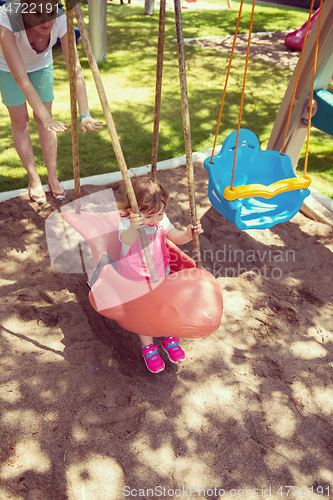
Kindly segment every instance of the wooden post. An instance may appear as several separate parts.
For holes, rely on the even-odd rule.
[[[90,66],[93,75],[103,111],[114,150],[123,179],[133,212],[139,215],[139,210],[134,192],[121,147],[114,123],[106,95],[98,67],[92,51],[79,3],[75,4],[75,12],[81,35]],[[139,233],[146,260],[153,282],[157,282],[159,280],[150,251],[146,234],[143,227],[139,227]]]
[[[153,138],[152,155],[151,166],[151,178],[156,179],[157,158],[158,152],[159,123],[160,121],[161,94],[162,84],[163,59],[164,45],[165,21],[165,10],[166,0],[161,0],[160,5],[159,25],[158,48],[157,59],[156,82],[155,105],[154,123]]]
[[[75,37],[73,19],[73,2],[66,0],[67,35],[68,46],[69,68],[70,97],[71,111],[71,123],[72,145],[73,168],[75,199],[75,212],[80,214],[81,208],[80,176],[79,157],[78,135],[77,114],[76,86],[75,65]]]
[[[194,176],[192,150],[190,126],[190,119],[188,101],[186,76],[185,57],[183,32],[180,0],[174,0],[177,41],[178,59],[181,95],[182,107],[183,122],[185,145],[186,161],[188,184],[189,197],[191,220],[192,225],[196,225],[197,219],[195,196]],[[200,250],[199,235],[194,231],[193,236],[194,255],[197,268],[198,267],[202,267],[201,254]]]
[[[310,34],[306,42],[295,99],[295,104],[291,115],[287,137],[287,144],[284,152],[290,156],[294,170],[295,169],[307,134],[307,126],[302,123],[302,116],[308,103],[311,91],[312,81],[312,77],[311,70],[313,66],[318,22],[318,17],[313,26]],[[314,89],[327,88],[333,74],[333,0],[325,0],[322,11],[316,77]],[[272,150],[280,151],[282,146],[287,119],[295,84],[298,66],[297,65],[291,78],[287,89],[276,118],[268,144],[267,149]]]

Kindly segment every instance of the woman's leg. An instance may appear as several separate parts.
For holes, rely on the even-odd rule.
[[[46,130],[38,116],[34,114],[34,118],[38,127],[40,143],[41,147],[44,157],[46,166],[48,173],[48,181],[54,193],[62,193],[64,189],[57,177],[56,169],[57,167],[57,139],[56,132]],[[44,102],[45,107],[47,108],[52,116],[52,102]]]
[[[38,196],[43,196],[44,192],[39,175],[37,174],[30,135],[29,126],[29,117],[26,104],[23,104],[18,106],[7,106],[11,120],[12,134],[15,147],[24,167],[27,171],[32,194]]]

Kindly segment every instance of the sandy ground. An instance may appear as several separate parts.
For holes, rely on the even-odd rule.
[[[187,11],[206,10],[223,10],[228,9],[228,0],[221,0],[221,3],[214,3],[208,2],[204,0],[190,1],[184,0],[180,0],[183,13]],[[174,11],[174,0],[166,0],[165,4],[167,9],[165,10]],[[129,3],[133,5],[139,5],[143,7],[145,6],[145,0],[131,0]],[[156,10],[158,11],[160,7],[160,0],[154,0],[154,11]],[[118,3],[111,0],[108,0],[108,3],[112,5],[113,4]],[[127,4],[126,0],[124,0],[124,4]],[[231,3],[232,6],[232,0]]]
[[[196,190],[199,214],[205,231],[201,238],[201,248],[204,264],[218,279],[224,299],[224,312],[221,325],[215,333],[202,340],[181,340],[188,357],[181,366],[166,363],[166,370],[156,376],[148,372],[141,357],[137,336],[96,313],[89,304],[85,274],[57,272],[51,265],[45,235],[45,220],[59,205],[50,198],[46,207],[40,208],[25,196],[1,203],[0,305],[1,427],[0,499],[37,500],[103,500],[127,498],[192,498],[256,497],[286,498],[287,486],[294,486],[294,493],[318,491],[330,493],[333,486],[332,455],[333,424],[332,413],[333,340],[332,329],[333,294],[331,285],[332,269],[333,232],[330,226],[314,222],[299,213],[290,221],[266,230],[239,231],[212,208],[207,198],[207,173],[200,164],[195,164]],[[158,178],[170,192],[169,217],[181,227],[189,222],[185,166],[173,170],[159,172]],[[117,199],[122,195],[122,184],[111,185]],[[103,188],[83,186],[83,196]],[[190,243],[184,247],[191,252]]]
[[[216,276],[225,300],[221,325],[215,333],[202,340],[181,340],[188,357],[182,365],[172,365],[166,360],[166,370],[156,376],[148,372],[141,357],[138,337],[96,313],[89,303],[84,273],[62,272],[51,265],[45,233],[45,219],[61,206],[49,197],[47,206],[37,207],[26,195],[0,203],[0,402],[0,500],[94,500],[202,498],[217,500],[224,498],[333,498],[333,396],[332,269],[333,227],[310,220],[300,213],[290,221],[266,230],[240,231],[211,207],[207,197],[207,173],[200,164],[195,164],[196,196],[204,233],[200,239],[204,266]],[[168,216],[181,227],[189,223],[185,166],[159,173],[158,178],[171,194]],[[122,183],[111,185],[117,200],[123,193]],[[97,192],[101,187],[83,186],[82,196]],[[72,191],[65,202],[74,200]],[[190,243],[184,249],[192,252]]]
[[[299,52],[292,51],[285,46],[284,41],[286,35],[288,31],[281,32],[253,33],[251,37],[250,57],[253,59],[270,63],[282,67],[294,70],[299,58]],[[204,49],[212,49],[225,52],[230,53],[232,47],[234,34],[226,36],[212,36],[207,38],[185,39],[185,43],[199,46]],[[206,10],[224,10],[228,9],[228,4],[227,0],[212,4],[203,0],[191,2],[184,0],[181,2],[182,12]],[[234,53],[240,56],[245,56],[247,51],[248,37],[247,33],[238,35]],[[174,2],[170,0],[166,1],[166,10],[174,10]],[[132,4],[144,7],[145,3],[144,0],[131,0]],[[159,10],[160,4],[159,0],[155,0],[154,8],[155,16]],[[236,8],[232,2],[231,2],[232,7]]]
[[[253,33],[251,37],[250,54],[251,59],[267,62],[274,65],[294,70],[298,61],[300,53],[291,51],[285,46],[284,41],[285,37],[288,32],[257,33]],[[212,49],[230,53],[232,48],[234,35],[228,36],[215,36],[207,38],[188,39],[184,42],[186,43],[202,47],[204,49]],[[246,56],[248,40],[248,34],[242,34],[237,36],[234,54],[240,56]]]

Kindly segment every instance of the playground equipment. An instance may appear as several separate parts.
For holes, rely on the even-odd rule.
[[[225,140],[219,154],[215,156],[211,164],[207,158],[205,162],[205,167],[209,173],[209,198],[213,206],[225,217],[240,229],[246,229],[257,228],[264,229],[288,220],[298,212],[302,205],[304,198],[310,194],[308,189],[304,189],[304,180],[296,177],[292,168],[291,161],[287,155],[274,151],[260,151],[259,142],[255,134],[249,130],[240,129],[239,136],[240,147],[237,153],[237,167],[234,178],[234,190],[229,186],[236,148],[237,131],[232,132]],[[310,185],[310,178],[305,178],[306,184]]]
[[[314,98],[316,102],[317,107],[315,113],[312,117],[311,122],[312,126],[328,134],[333,136],[333,96],[330,92],[325,89],[318,89],[314,91]]]
[[[307,175],[307,165],[310,129],[310,122],[307,127],[307,145],[304,172],[302,176],[296,177],[294,170],[295,166],[285,150],[285,144],[287,140],[289,122],[292,115],[295,97],[303,55],[311,20],[311,16],[314,0],[312,2],[301,55],[294,81],[293,95],[289,103],[289,113],[284,122],[285,132],[284,139],[279,148],[272,148],[269,143],[267,151],[260,151],[258,139],[252,132],[240,128],[251,37],[255,2],[253,1],[242,93],[237,131],[230,134],[224,142],[220,153],[214,157],[214,152],[226,91],[242,8],[243,2],[241,2],[237,23],[222,100],[212,155],[210,159],[206,159],[204,165],[209,173],[209,197],[212,204],[222,215],[232,222],[240,229],[258,228],[263,229],[288,220],[296,214],[301,208],[305,198],[310,194],[309,187],[311,180]],[[317,63],[322,5],[322,1],[316,17],[317,23],[317,32],[315,41],[311,38],[310,42],[314,49],[312,55],[312,84],[308,90],[310,95],[309,113],[312,117],[312,104]],[[318,121],[323,122],[323,116],[325,112],[325,105],[324,112],[319,113]],[[309,68],[310,58],[308,58],[306,68]],[[332,0],[327,0],[328,4],[332,4]]]
[[[227,3],[228,9],[232,9],[232,4],[231,0],[227,0]],[[193,3],[197,2],[197,0],[184,0],[189,3]]]
[[[64,220],[80,233],[87,242],[92,252],[94,268],[101,267],[99,274],[89,293],[89,300],[94,309],[103,316],[113,319],[125,329],[139,334],[157,337],[164,336],[173,336],[191,338],[205,337],[217,329],[220,324],[222,311],[222,296],[220,288],[215,279],[207,270],[195,267],[195,262],[170,241],[167,242],[170,256],[171,273],[157,282],[135,282],[125,278],[118,273],[111,261],[115,263],[120,259],[120,244],[118,236],[119,212],[108,213],[79,213],[67,212],[63,213]],[[103,266],[104,257],[107,264]]]
[[[220,324],[223,305],[221,289],[214,277],[206,270],[201,267],[201,259],[198,235],[194,232],[194,250],[195,262],[169,241],[168,245],[171,262],[171,274],[161,279],[158,278],[150,253],[144,228],[140,228],[139,233],[152,280],[145,282],[133,282],[119,275],[112,264],[119,259],[120,247],[117,230],[119,218],[118,212],[110,213],[87,213],[81,211],[75,85],[75,76],[72,59],[69,64],[71,104],[73,161],[75,193],[75,211],[71,213],[63,213],[63,219],[79,232],[91,248],[95,268],[101,269],[89,293],[89,299],[95,310],[106,317],[114,319],[123,327],[135,333],[154,336],[171,336],[194,338],[207,336],[217,329]],[[139,213],[138,207],[103,86],[95,58],[91,49],[79,4],[74,7],[82,38],[93,75],[114,149],[133,211]],[[186,86],[186,78],[180,2],[175,0],[175,11],[184,132],[187,164],[191,219],[192,224],[196,225],[196,213],[192,154]],[[153,146],[152,158],[156,157],[157,151],[165,14],[165,0],[161,0],[160,18]],[[73,33],[73,10],[69,6],[67,13],[69,55],[74,44]],[[152,176],[156,176],[156,166],[152,161]]]
[[[284,144],[284,152],[291,158],[293,169],[295,169],[305,140],[308,135],[308,129],[311,124],[324,132],[331,133],[332,129],[328,127],[328,121],[332,114],[332,101],[331,94],[326,90],[332,78],[333,72],[333,0],[325,0],[322,6],[322,10],[319,37],[317,36],[319,16],[317,18],[304,47],[303,59],[301,60],[302,54],[290,80],[276,117],[268,143],[267,149],[281,151]],[[312,67],[316,52],[318,53],[316,68],[314,75],[309,74],[309,67]],[[311,89],[314,88],[314,97],[319,106],[316,111],[316,105],[312,107]],[[326,108],[324,114],[323,110],[322,105]],[[295,89],[295,84],[298,79],[298,83]],[[311,122],[308,121],[311,115]]]
[[[284,41],[285,45],[292,50],[301,51],[303,46],[307,29],[307,21],[301,27],[287,34]],[[318,16],[319,12],[319,7],[311,17],[307,37],[312,29],[314,23]]]

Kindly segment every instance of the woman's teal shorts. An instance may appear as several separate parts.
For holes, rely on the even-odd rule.
[[[28,78],[37,92],[42,102],[52,102],[54,98],[53,89],[54,76],[53,73],[53,62],[49,66],[40,70],[28,73]],[[11,73],[0,70],[0,91],[3,104],[10,107],[18,106],[23,104],[27,101],[15,81]]]

